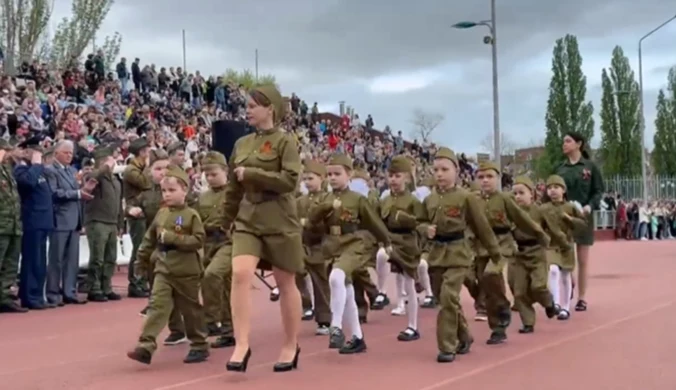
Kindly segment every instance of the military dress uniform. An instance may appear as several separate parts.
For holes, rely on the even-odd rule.
[[[186,335],[191,342],[190,351],[184,360],[185,364],[205,361],[209,355],[206,329],[202,307],[199,300],[201,278],[204,270],[200,254],[205,240],[205,231],[198,212],[184,204],[177,206],[169,206],[161,208],[147,231],[138,252],[139,264],[149,264],[151,256],[155,253],[154,271],[155,275],[150,300],[150,307],[136,348],[127,354],[130,359],[149,364],[157,347],[156,338],[165,327],[174,308],[184,317]],[[188,188],[190,182],[186,173],[180,168],[174,165],[169,165],[165,177],[174,177]]]
[[[199,196],[196,207],[202,219],[206,233],[206,238],[204,250],[206,268],[202,285],[202,291],[207,328],[210,336],[217,335],[217,340],[211,345],[215,348],[232,347],[235,343],[230,305],[230,293],[232,281],[232,245],[230,238],[222,228],[222,206],[226,200],[225,193],[225,186],[210,188]],[[223,154],[210,150],[202,160],[203,170],[214,169],[227,169],[227,163]]]
[[[506,340],[506,329],[511,322],[511,310],[510,303],[506,295],[506,288],[504,278],[504,270],[506,265],[511,262],[515,254],[516,248],[511,228],[515,227],[530,235],[537,237],[538,242],[545,246],[549,244],[549,239],[540,226],[535,223],[515,202],[513,197],[509,194],[497,191],[492,193],[482,193],[481,203],[492,230],[498,240],[503,258],[500,262],[496,263],[487,261],[488,253],[482,246],[478,246],[478,252],[475,261],[487,263],[482,273],[479,268],[480,278],[479,282],[486,296],[486,306],[489,326],[492,332],[487,344],[499,344]],[[479,171],[493,170],[499,174],[497,166],[491,162],[484,162],[479,166]]]
[[[332,316],[329,348],[338,349],[341,354],[352,354],[366,351],[366,347],[361,330],[356,302],[356,292],[352,284],[355,272],[365,267],[367,259],[363,254],[365,250],[362,231],[367,230],[386,247],[390,247],[390,240],[385,225],[371,206],[367,198],[347,188],[342,190],[334,188],[320,203],[311,209],[308,222],[313,225],[323,224],[326,228],[328,235],[324,240],[322,248],[324,257],[330,261],[331,269],[329,276]],[[348,172],[352,171],[352,161],[346,155],[338,154],[332,156],[328,164],[344,167]],[[353,335],[350,341],[346,343],[342,327],[343,320],[351,323]],[[340,207],[335,209],[334,201],[340,201]],[[351,318],[354,313],[357,318]]]
[[[146,163],[145,159],[139,156],[140,152],[144,149],[150,146],[145,138],[139,138],[131,142],[128,150],[136,157],[129,162],[123,174],[123,193],[126,204],[135,198],[142,192],[150,189],[153,183],[148,175],[144,173]],[[137,252],[146,230],[146,220],[143,216],[135,217],[127,214],[126,217],[128,222],[129,232],[133,246],[128,269],[128,296],[134,298],[148,297],[148,287],[144,275],[136,275],[134,272]]]
[[[18,191],[18,187],[12,172],[12,167],[7,163],[0,161],[0,313],[16,313],[28,311],[14,302],[10,293],[11,288],[16,282],[19,271],[19,260],[21,252],[22,225],[21,216],[21,203]],[[9,151],[13,149],[7,140],[0,138],[0,150]]]
[[[468,228],[472,230],[478,240],[486,249],[493,267],[504,262],[499,246],[478,198],[473,194],[458,185],[448,189],[443,189],[439,187],[422,202],[425,213],[425,230],[429,226],[435,226],[436,232],[432,238],[428,236],[426,252],[431,282],[434,295],[439,304],[436,331],[438,352],[437,361],[443,363],[455,361],[456,354],[467,354],[473,342],[469,327],[463,313],[460,298],[462,286],[472,264],[473,254],[465,235]],[[458,168],[458,158],[451,149],[443,147],[437,151],[435,158],[451,160]]]

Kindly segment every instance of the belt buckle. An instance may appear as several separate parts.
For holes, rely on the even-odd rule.
[[[330,235],[336,236],[340,236],[341,234],[341,227],[339,226],[330,226],[329,231],[330,231]]]

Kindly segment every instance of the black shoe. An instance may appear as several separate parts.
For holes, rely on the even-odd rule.
[[[176,333],[172,332],[163,342],[164,345],[171,346],[177,345],[183,343],[187,341],[187,339],[184,333]]]
[[[280,296],[279,289],[276,287],[272,289],[269,296],[270,301],[274,302],[278,301]]]
[[[560,311],[557,317],[558,320],[565,321],[569,319],[570,317],[570,312],[565,309]]]
[[[228,371],[239,372],[245,373],[247,369],[248,363],[252,353],[251,349],[249,348],[246,353],[242,361],[238,362],[228,361],[226,364],[226,370]]]
[[[128,290],[127,297],[130,298],[145,298],[149,297],[149,293],[148,292],[138,288],[129,288]]]
[[[236,345],[235,337],[231,336],[222,335],[217,337],[215,341],[211,343],[211,347],[216,349],[223,348],[231,347]]]
[[[114,292],[109,292],[111,293],[106,294],[106,298],[110,301],[118,301],[122,299],[122,297],[121,295]]]
[[[587,302],[584,300],[578,300],[575,307],[575,311],[582,312],[587,310]]]
[[[210,354],[208,350],[190,350],[186,357],[184,358],[183,362],[187,364],[198,363],[206,361]]]
[[[99,293],[93,293],[95,294],[90,294],[87,296],[87,300],[89,301],[102,303],[103,302],[107,302],[108,300],[107,296],[103,294]]]
[[[0,313],[25,313],[29,310],[20,306],[14,302],[4,304],[0,305]]]
[[[473,337],[468,340],[464,341],[460,341],[456,351],[456,354],[460,355],[464,355],[469,353],[472,345],[474,341]]]
[[[353,336],[351,340],[344,344],[339,350],[339,354],[353,354],[366,352],[367,347],[363,339],[364,338],[360,339]]]
[[[550,319],[555,317],[559,314],[560,310],[560,308],[556,305],[552,305],[552,306],[545,308],[545,312],[548,318]]]
[[[301,320],[304,321],[310,321],[314,319],[314,313],[313,309],[307,309],[309,310],[304,310]]]
[[[223,334],[223,330],[219,325],[214,323],[209,323],[211,324],[207,324],[207,329],[208,337],[210,337],[219,336]]]
[[[440,363],[450,363],[454,361],[456,357],[456,353],[452,353],[440,352],[437,356],[437,362]]]
[[[511,318],[512,316],[511,311],[509,308],[505,308],[498,311],[498,325],[500,328],[507,329],[511,323]]]
[[[127,353],[127,357],[138,362],[145,364],[149,364],[151,363],[152,355],[150,352],[145,349],[137,347],[134,350]]]
[[[276,363],[273,367],[273,372],[287,372],[292,370],[297,369],[300,351],[301,351],[299,345],[298,347],[297,345],[295,354],[293,360],[290,362],[280,362]]]
[[[335,328],[335,327],[330,329],[329,344],[329,348],[332,349],[339,349],[343,347],[345,343],[345,337],[343,331],[339,328]]]
[[[525,325],[519,329],[518,332],[521,334],[527,334],[534,333],[534,326],[530,325]]]
[[[376,298],[371,304],[370,309],[373,310],[382,310],[391,303],[387,295],[383,293],[379,293],[376,297]]]
[[[437,307],[437,303],[436,299],[432,296],[426,296],[423,301],[423,302],[420,307],[430,309],[435,308]]]
[[[487,340],[486,344],[491,345],[495,345],[503,343],[507,338],[506,333],[503,331],[493,331],[490,336],[491,337]]]
[[[414,341],[420,339],[420,335],[418,331],[412,328],[408,327],[403,331],[398,334],[397,339],[399,341]]]

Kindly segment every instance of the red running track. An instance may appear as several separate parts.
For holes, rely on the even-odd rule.
[[[272,366],[277,356],[281,332],[278,305],[267,300],[267,290],[254,291],[254,301],[259,309],[254,318],[252,341],[253,356],[247,374],[227,373],[224,368],[230,350],[213,350],[209,362],[185,366],[182,361],[188,346],[160,347],[151,366],[144,366],[127,359],[124,352],[134,346],[142,321],[138,314],[145,302],[131,299],[103,304],[88,304],[25,314],[0,315],[0,387],[6,389],[39,390],[66,389],[108,390],[229,389],[259,390],[277,388],[336,390],[340,389],[447,390],[489,389],[516,390],[539,388],[550,390],[588,389],[592,390],[676,390],[676,357],[674,353],[676,321],[676,246],[674,242],[601,242],[594,247],[589,312],[574,314],[569,322],[561,322],[540,317],[535,335],[519,335],[516,331],[519,324],[516,316],[506,344],[492,348],[484,344],[489,332],[485,323],[471,323],[476,342],[471,353],[450,364],[442,365],[435,362],[434,310],[421,310],[421,340],[411,343],[398,342],[395,335],[405,327],[405,317],[391,317],[387,311],[373,313],[364,329],[369,349],[367,353],[355,356],[339,356],[335,350],[328,350],[326,337],[314,336],[312,323],[304,323],[301,341],[302,352],[298,372],[273,374]],[[127,280],[120,274],[115,280],[121,287]],[[470,298],[464,296],[465,308],[471,308]]]

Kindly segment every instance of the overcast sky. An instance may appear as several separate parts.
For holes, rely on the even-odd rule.
[[[259,0],[255,1],[211,0],[116,0],[98,38],[118,30],[123,36],[122,56],[161,66],[182,66],[181,30],[186,29],[188,71],[200,70],[204,74],[221,74],[229,67],[237,69],[254,68],[256,48],[259,52],[259,72],[275,74],[285,96],[295,92],[310,105],[316,101],[325,110],[338,111],[338,101],[345,100],[362,118],[371,113],[379,130],[387,124],[408,136],[411,132],[410,119],[415,108],[445,115],[445,119],[432,136],[436,141],[457,150],[473,153],[482,150],[486,137],[493,130],[490,46],[482,43],[486,29],[455,30],[448,27],[456,21],[489,19],[489,0]],[[597,116],[601,93],[600,83],[601,69],[609,64],[614,45],[622,45],[637,73],[637,42],[640,37],[676,13],[674,0],[604,0],[588,1],[498,0],[498,36],[501,127],[506,137],[525,146],[544,140],[544,121],[554,40],[568,33],[578,35],[588,82],[588,98],[593,101]],[[655,101],[659,88],[665,86],[668,69],[676,63],[676,21],[644,42],[643,54],[648,144],[652,145]],[[55,20],[68,13],[68,1],[60,0],[57,4]],[[597,117],[595,143],[600,141]]]

